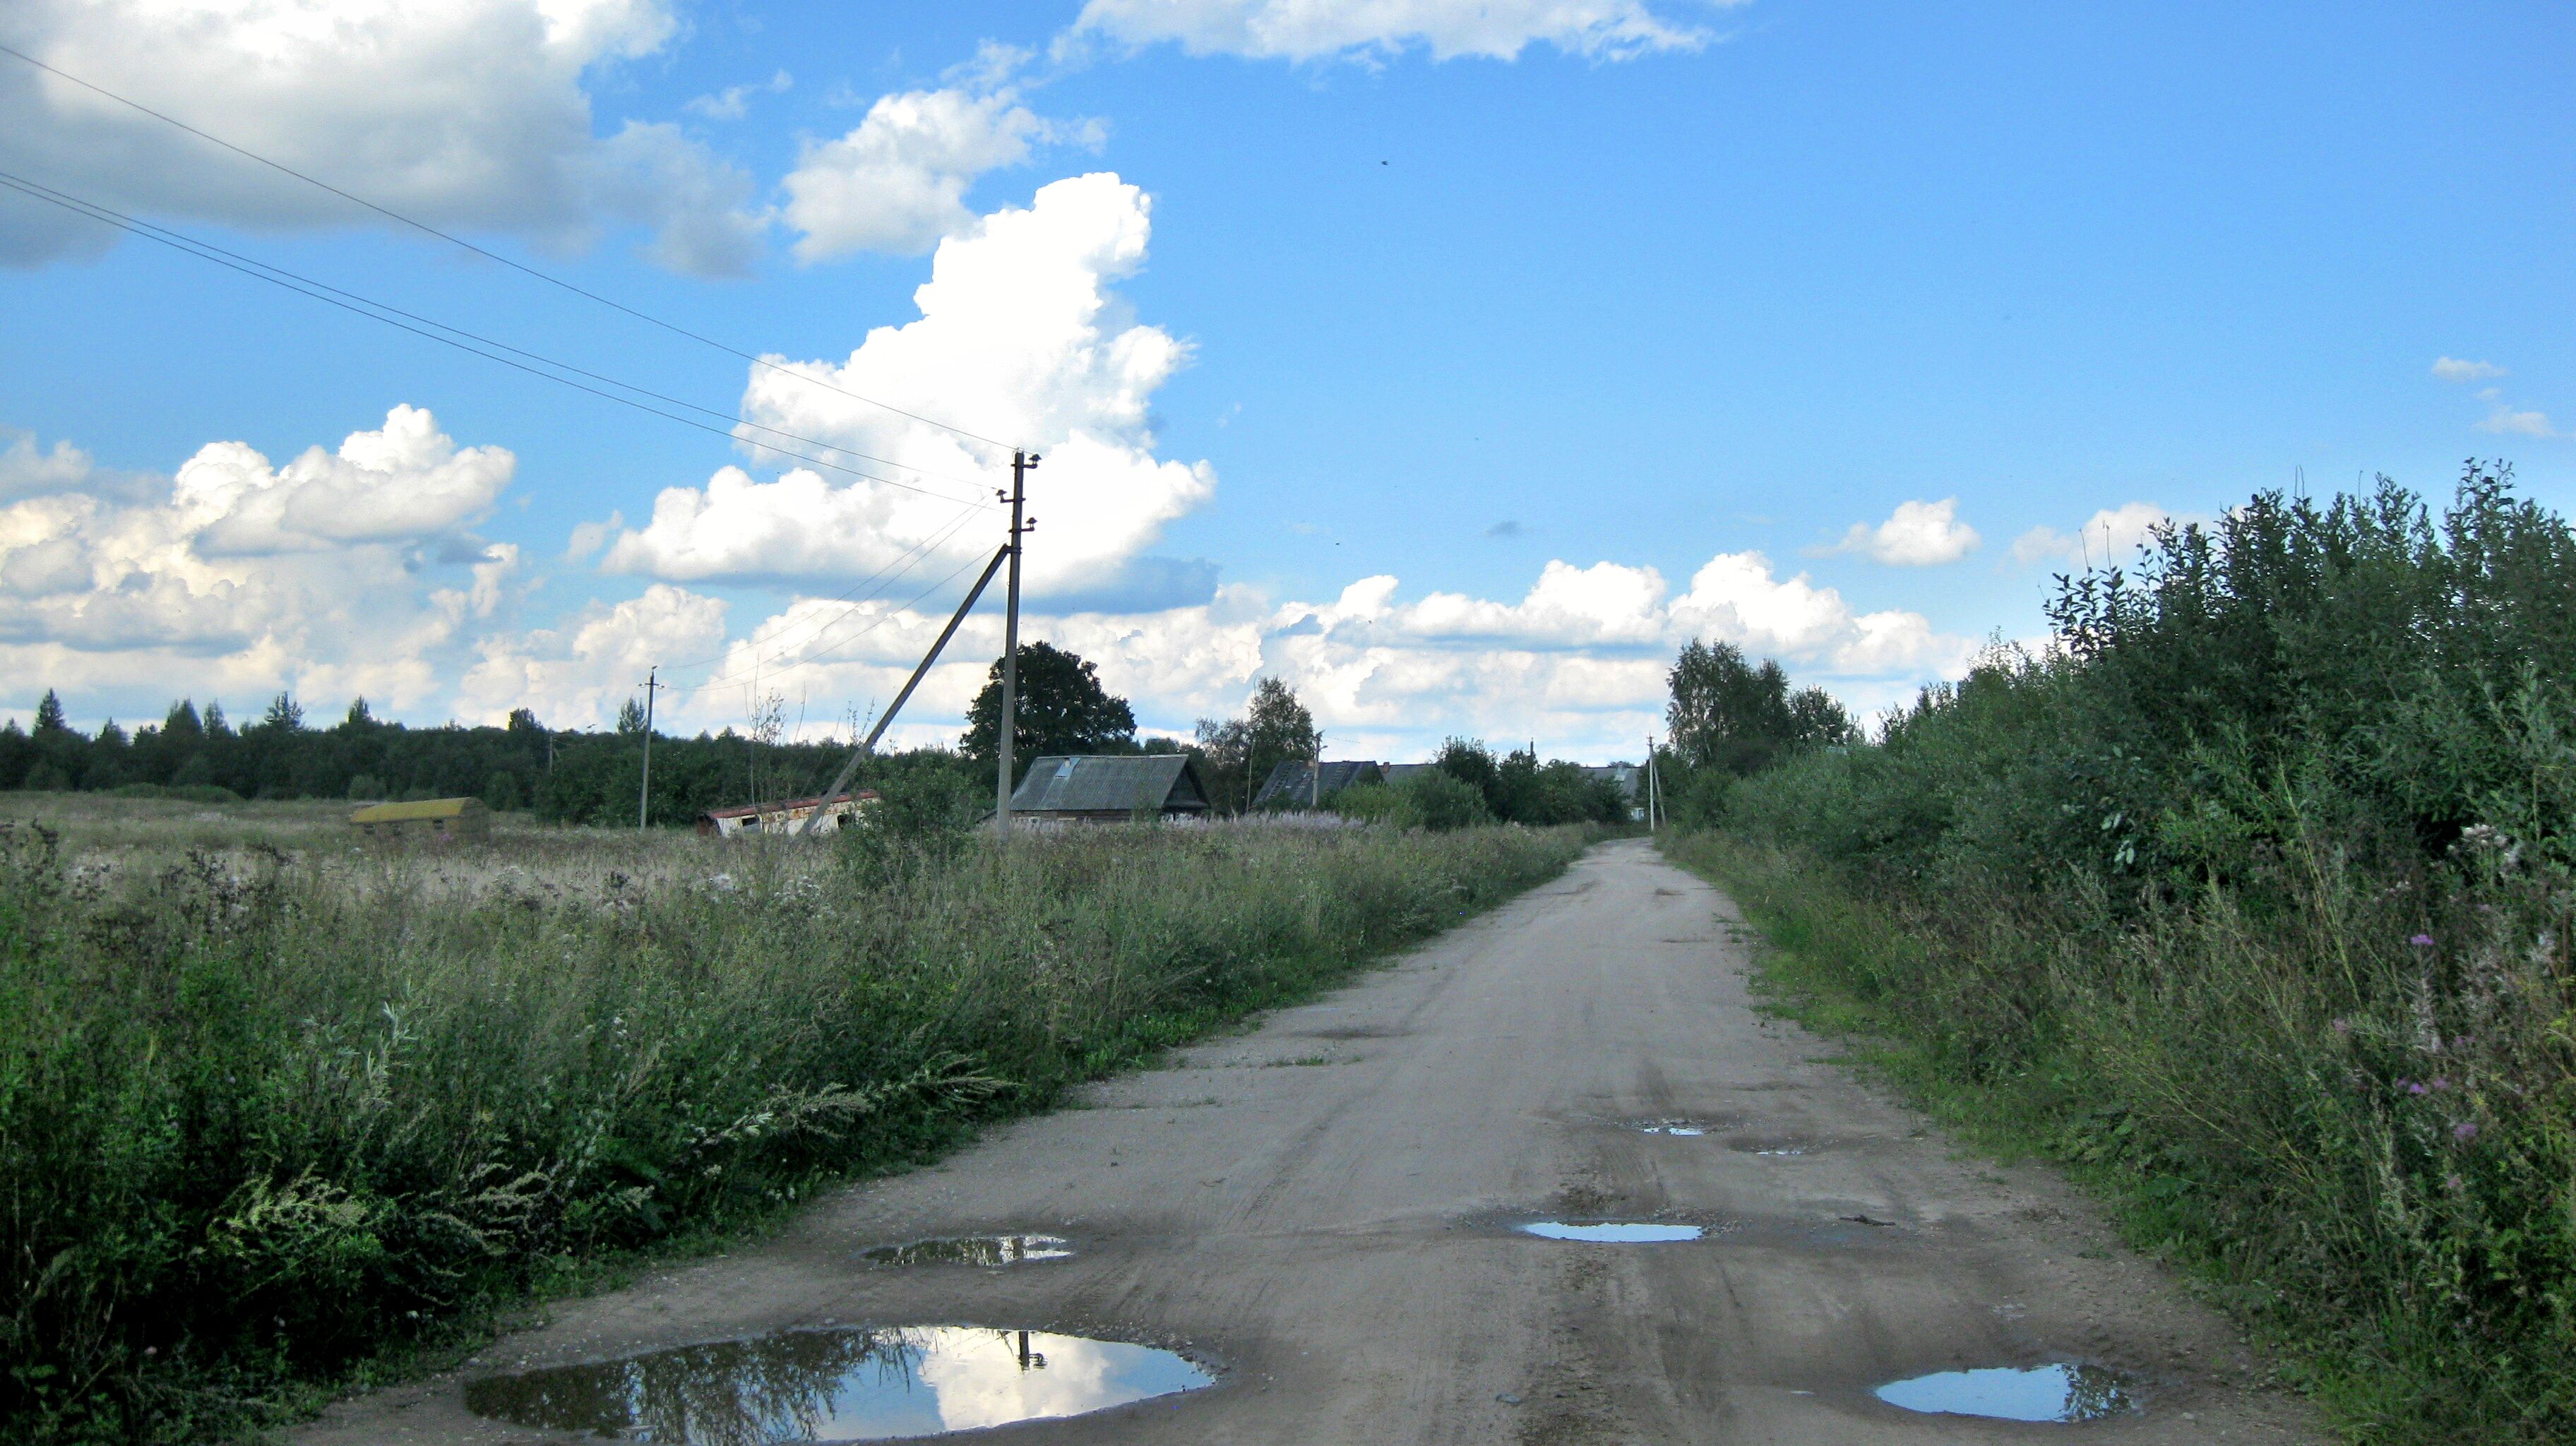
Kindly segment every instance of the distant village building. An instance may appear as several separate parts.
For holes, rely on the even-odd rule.
[[[479,798],[458,798],[381,803],[358,809],[351,815],[350,822],[365,836],[389,838],[420,837],[437,840],[486,837],[490,827],[490,810]]]
[[[1255,796],[1251,807],[1256,811],[1269,808],[1303,809],[1322,805],[1350,786],[1382,781],[1383,767],[1375,761],[1334,761],[1284,760],[1276,765]]]
[[[1185,754],[1045,756],[1034,761],[1011,798],[1014,821],[1040,825],[1123,822],[1133,819],[1185,820],[1205,817],[1211,805],[1192,760]]]
[[[696,830],[700,836],[729,838],[757,834],[785,834],[795,830],[802,819],[816,816],[808,831],[815,834],[832,834],[858,819],[860,809],[874,803],[879,797],[872,789],[834,795],[828,802],[819,796],[713,809],[697,815]]]
[[[1638,799],[1642,782],[1642,770],[1639,765],[1623,762],[1615,762],[1607,765],[1586,766],[1585,772],[1595,779],[1607,781],[1618,787],[1623,797],[1633,802]]]

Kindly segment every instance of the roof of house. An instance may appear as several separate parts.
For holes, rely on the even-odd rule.
[[[1634,798],[1638,793],[1643,772],[1638,765],[1622,762],[1615,762],[1607,765],[1587,766],[1584,771],[1593,778],[1610,782],[1619,788],[1626,797]]]
[[[1308,760],[1283,760],[1276,765],[1253,799],[1253,807],[1260,808],[1275,802],[1292,806],[1317,797],[1330,798],[1351,785],[1380,776],[1380,764],[1370,760],[1324,761],[1320,766],[1320,780],[1317,766]]]
[[[1184,754],[1117,756],[1046,756],[1035,759],[1011,799],[1013,813],[1125,814],[1139,811],[1204,810],[1208,802],[1191,759]]]
[[[763,816],[813,808],[825,801],[818,796],[776,800],[754,805],[743,805],[714,808],[703,811],[700,817],[716,819]],[[836,794],[832,801],[859,803],[874,801],[879,797],[873,789]]]
[[[470,813],[486,811],[486,806],[480,799],[469,797],[382,803],[359,809],[351,815],[350,822],[354,824],[393,823],[457,818]]]

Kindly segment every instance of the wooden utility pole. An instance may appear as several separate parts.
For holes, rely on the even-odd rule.
[[[1024,535],[1035,523],[1023,521],[1026,473],[1039,465],[1039,455],[1015,449],[1013,460],[1013,482],[1009,499],[1011,514],[1002,690],[997,741],[998,769],[996,823],[998,837],[1006,843],[1010,835],[1016,716],[1016,659]]]
[[[645,685],[647,696],[644,723],[644,745],[642,779],[639,795],[639,831],[645,830],[649,822],[650,752],[652,739],[655,697],[658,690],[658,663],[648,669],[648,679]]]
[[[1658,814],[1660,810],[1659,780],[1654,739],[1650,732],[1646,740],[1648,744],[1646,769],[1647,817],[1650,832],[1656,831]]]

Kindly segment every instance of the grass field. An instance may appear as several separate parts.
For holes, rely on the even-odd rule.
[[[953,834],[916,847],[762,842],[500,824],[488,843],[382,849],[353,842],[342,807],[0,795],[0,1433],[8,1441],[199,1441],[241,1437],[309,1408],[330,1385],[374,1378],[471,1339],[508,1302],[594,1276],[603,1264],[757,1224],[849,1175],[931,1157],[987,1118],[1044,1107],[1067,1086],[1301,993],[1556,874],[1585,843],[1579,830],[1109,829],[995,849]]]

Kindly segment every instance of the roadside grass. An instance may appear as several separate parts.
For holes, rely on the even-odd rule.
[[[1589,841],[1581,829],[1458,831],[1120,828],[993,849],[952,837],[927,850],[556,830],[504,831],[484,848],[352,850],[317,818],[189,818],[188,846],[157,847],[126,819],[76,819],[70,836],[0,823],[0,1438],[36,1443],[251,1440],[343,1391],[448,1365],[536,1303],[614,1284],[660,1260],[723,1249],[840,1182],[936,1157],[987,1121],[1050,1107],[1068,1088],[1339,982],[1355,969],[1556,875]]]
[[[2045,1160],[2096,1198],[2128,1245],[2178,1271],[2197,1295],[2230,1313],[2267,1354],[2272,1380],[2306,1393],[2344,1439],[2387,1446],[2564,1440],[2555,1423],[2569,1361],[2481,1348],[2465,1322],[2426,1311],[2392,1275],[2396,1261],[2301,1258],[2298,1243],[2314,1233],[2287,1219],[2249,1227],[2246,1196],[2260,1196],[2278,1182],[2241,1181],[2235,1194],[2181,1153],[2156,1147],[2151,1116],[2123,1098],[2116,1070],[2105,1069],[2100,1035],[2048,1024],[2046,1004],[2023,1002],[2036,1023],[2019,1055],[1998,1069],[1947,1039],[1925,1004],[1937,974],[1959,974],[1954,944],[1929,917],[1852,886],[1830,865],[1798,850],[1712,832],[1663,839],[1665,856],[1721,885],[1740,908],[1758,943],[1755,986],[1768,1008],[1844,1045],[1842,1063],[1887,1082],[1976,1152],[2003,1162]],[[2167,1017],[2153,1023],[2175,1030],[2186,1022]]]

